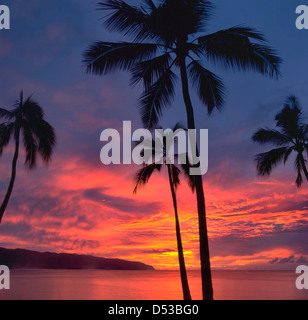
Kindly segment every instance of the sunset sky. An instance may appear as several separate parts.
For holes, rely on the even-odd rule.
[[[15,187],[0,229],[0,247],[59,252],[76,253],[140,261],[160,269],[178,269],[173,207],[166,172],[154,175],[149,184],[134,195],[133,177],[138,166],[104,166],[100,161],[100,133],[107,128],[121,129],[123,121],[132,121],[134,129],[142,128],[137,101],[142,89],[129,87],[129,74],[118,73],[103,77],[87,75],[82,65],[82,52],[95,40],[114,41],[125,40],[121,35],[107,31],[102,25],[102,11],[96,11],[97,0],[5,0],[0,3],[8,5],[11,11],[11,30],[0,30],[0,107],[10,109],[22,89],[27,97],[31,95],[45,109],[47,121],[56,129],[58,142],[53,159],[48,168],[41,166],[30,172],[23,167],[24,153],[20,156]],[[239,25],[254,27],[265,34],[271,46],[275,48],[283,60],[281,80],[271,80],[255,73],[227,72],[221,67],[209,66],[211,70],[224,79],[227,90],[226,103],[221,113],[215,111],[210,119],[206,111],[194,96],[198,128],[209,129],[209,170],[204,178],[212,263],[213,268],[238,269],[294,269],[299,264],[308,263],[308,183],[298,190],[295,185],[296,174],[291,160],[288,165],[277,168],[269,178],[257,177],[254,160],[256,154],[270,149],[252,144],[251,137],[259,127],[275,127],[274,119],[289,93],[298,96],[308,120],[308,40],[308,30],[298,31],[295,26],[295,8],[304,1],[257,0],[215,0],[215,10],[207,32]],[[187,266],[192,269],[199,269],[198,244],[198,227],[196,202],[183,177],[178,194],[180,216]],[[9,181],[14,146],[12,142],[0,159],[0,200],[4,197]],[[180,90],[172,108],[167,110],[161,124],[172,127],[179,120],[185,124],[185,111]],[[131,5],[139,2],[130,0]]]

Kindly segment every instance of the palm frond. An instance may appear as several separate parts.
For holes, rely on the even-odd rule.
[[[235,27],[224,30],[198,38],[199,43],[203,46],[206,56],[213,61],[221,63],[227,68],[239,70],[251,70],[256,71],[273,78],[278,78],[280,74],[279,68],[282,61],[281,60],[273,49],[264,44],[265,40],[264,36],[254,29],[245,27]],[[250,39],[262,42],[262,44],[252,43]]]
[[[208,21],[212,15],[213,7],[213,5],[211,1],[203,0],[192,0],[188,1],[183,1],[185,4],[183,8],[183,12],[185,16],[186,15],[188,20],[191,25],[190,24],[190,29],[186,29],[191,32],[189,33],[191,34],[204,31],[205,28]]]
[[[277,55],[277,51],[265,45],[253,44],[248,48],[247,53],[248,62],[243,70],[251,69],[250,70],[258,72],[271,78],[276,78],[277,80],[281,76],[280,69],[282,62],[281,58]]]
[[[162,55],[154,58],[150,60],[140,62],[135,65],[132,69],[131,85],[135,85],[141,81],[143,81],[145,90],[148,90],[151,84],[156,81],[163,76],[164,73],[170,69],[171,57],[170,53],[166,53]]]
[[[295,183],[299,189],[301,187],[303,183],[303,179],[302,174],[303,170],[302,163],[301,154],[298,154],[295,160],[295,161],[294,165],[297,172],[297,178]]]
[[[290,94],[286,100],[284,106],[285,107],[286,107],[290,109],[295,109],[300,111],[301,114],[301,109],[302,109],[300,105],[300,103],[298,99],[294,94]]]
[[[25,164],[30,168],[28,169],[32,169],[36,167],[37,161],[37,152],[38,148],[36,139],[33,134],[31,127],[27,121],[23,121],[22,130],[24,146],[25,146],[26,154]]]
[[[30,121],[37,121],[35,120],[41,121],[44,116],[44,112],[40,105],[35,101],[33,100],[31,96],[27,98],[27,99],[23,104],[20,109],[22,109],[20,111],[22,112],[22,116]]]
[[[293,147],[287,148],[289,149],[285,152],[284,159],[284,164],[286,164],[287,160],[288,162],[289,157],[295,149],[294,145]]]
[[[297,138],[299,133],[299,129],[301,124],[302,116],[302,110],[299,105],[297,100],[294,96],[290,96],[287,100],[282,111],[276,115],[277,127],[281,128],[284,134],[288,135],[293,138]]]
[[[308,125],[306,124],[302,124],[300,125],[299,126],[299,137],[300,141],[302,141],[304,143],[308,141]]]
[[[215,45],[222,45],[221,41],[226,41],[228,46],[232,43],[236,43],[241,46],[245,45],[250,43],[250,39],[262,42],[266,42],[265,36],[254,28],[237,26],[233,27],[227,29],[221,30],[214,33],[199,37],[198,39],[198,43],[206,47],[211,48]]]
[[[23,98],[24,96],[23,90],[22,89],[19,95],[19,99],[16,100],[15,105],[14,105],[16,109],[20,108],[20,106],[21,108],[24,102],[23,100],[25,99]]]
[[[108,1],[98,3],[98,10],[112,11],[107,16],[104,23],[110,31],[115,31],[123,33],[127,36],[133,35],[136,41],[139,40],[143,40],[152,36],[152,32],[147,23],[147,18],[148,14],[143,7],[139,8],[132,6],[128,4],[124,1],[118,0],[106,0]],[[151,5],[149,0],[147,4]],[[149,7],[153,9],[155,7]]]
[[[36,164],[36,159],[37,153],[42,157],[43,163],[48,164],[51,160],[54,149],[56,145],[56,136],[54,128],[46,121],[42,119],[38,120],[36,118],[28,120],[27,118],[22,120],[21,128],[23,129],[24,143],[26,150],[26,164],[28,164],[31,170]],[[31,155],[35,151],[35,157]]]
[[[286,135],[283,134],[276,130],[265,128],[266,129],[262,129],[264,128],[260,129],[253,135],[252,140],[262,145],[264,144],[271,143],[277,146],[284,146],[290,144],[290,141],[292,144],[292,139]]]
[[[134,189],[134,193],[137,193],[138,189],[148,183],[148,182],[155,170],[160,171],[161,171],[162,165],[153,163],[155,164],[147,165],[145,165],[139,170],[137,172],[134,179],[136,184]]]
[[[54,148],[56,145],[56,136],[54,128],[47,122],[44,120],[40,122],[35,131],[36,135],[37,135],[39,144],[38,145],[38,151],[41,156],[44,163],[47,164],[51,161],[52,153],[53,155]]]
[[[170,69],[162,75],[155,83],[150,86],[140,99],[140,104],[141,106],[140,111],[143,123],[146,128],[152,129],[156,127],[160,118],[162,114],[163,109],[170,105],[171,102],[174,97],[175,93],[174,87],[174,83],[176,76]]]
[[[14,130],[14,123],[5,124],[4,122],[4,124],[0,124],[0,155],[4,154],[3,153],[4,148],[8,145],[12,136],[12,134]]]
[[[143,0],[143,1],[147,7],[153,11],[153,10],[157,9],[156,5],[155,4],[152,0]]]
[[[191,80],[192,80],[192,84],[195,88],[199,97],[203,104],[207,106],[208,111],[209,115],[210,115],[216,107],[219,111],[221,109],[224,103],[224,85],[221,79],[211,72],[203,67],[201,64],[194,60],[188,65],[188,69]]]
[[[141,43],[130,43],[124,42],[120,43],[102,42],[97,42],[92,45],[89,48],[84,54],[84,59],[83,61],[87,68],[87,72],[100,75],[104,75],[111,72],[120,71],[129,71],[133,67],[135,63],[138,63],[145,59],[150,58],[154,55],[157,50],[158,46],[157,44]]]
[[[12,120],[15,116],[16,115],[12,112],[2,108],[0,108],[0,118],[4,119],[5,120]]]
[[[285,157],[286,153],[288,152],[288,148],[286,147],[281,147],[283,148],[274,149],[268,152],[264,153],[262,153],[256,156],[257,167],[257,171],[260,176],[266,176],[270,175],[272,171],[278,164],[282,162]]]

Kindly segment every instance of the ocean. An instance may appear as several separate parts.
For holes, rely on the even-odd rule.
[[[173,271],[113,271],[91,270],[11,270],[10,279],[10,290],[0,290],[0,300],[182,300],[179,272]],[[298,290],[295,285],[297,276],[295,272],[285,271],[213,271],[213,281],[215,300],[308,300],[308,290]],[[189,282],[193,300],[201,300],[200,275],[199,271],[189,271]]]

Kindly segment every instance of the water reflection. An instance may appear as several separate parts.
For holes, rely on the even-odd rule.
[[[119,271],[81,270],[11,270],[11,291],[0,291],[0,299],[27,300],[151,300],[182,300],[182,294],[179,273],[174,271]],[[213,271],[213,280],[216,300],[263,300],[272,299],[279,300],[308,299],[307,290],[300,291],[295,288],[296,273],[291,272],[280,272],[266,271],[262,272],[242,271]],[[192,296],[196,300],[201,299],[200,276],[199,271],[189,271],[189,280]]]

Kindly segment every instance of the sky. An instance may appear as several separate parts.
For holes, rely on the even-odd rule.
[[[24,167],[24,152],[20,155],[13,194],[0,228],[0,247],[23,248],[31,250],[88,254],[105,257],[140,261],[160,269],[178,269],[173,207],[166,172],[152,176],[150,183],[134,195],[133,178],[138,166],[104,166],[100,161],[100,133],[107,128],[121,129],[123,121],[132,121],[134,129],[142,127],[138,110],[138,99],[142,89],[129,87],[129,74],[117,73],[103,77],[88,75],[82,65],[82,53],[93,41],[123,41],[123,36],[108,31],[102,24],[103,13],[96,10],[98,0],[26,0],[4,0],[0,3],[9,6],[11,14],[11,30],[0,30],[0,107],[10,109],[22,90],[26,96],[32,96],[44,108],[46,119],[56,130],[58,143],[51,163],[46,167],[41,164],[31,172]],[[218,66],[208,66],[211,70],[224,79],[227,92],[224,109],[209,117],[197,98],[193,98],[198,128],[209,129],[209,171],[204,177],[212,266],[216,269],[286,269],[295,270],[296,266],[308,262],[308,194],[307,183],[299,190],[295,185],[296,176],[292,162],[276,169],[269,178],[257,177],[254,159],[255,155],[270,149],[253,144],[250,138],[259,127],[275,127],[274,119],[289,94],[297,95],[308,117],[307,61],[308,49],[308,30],[297,30],[295,26],[295,8],[303,2],[299,0],[232,0],[217,0],[208,28],[208,33],[239,25],[251,26],[264,33],[271,46],[276,49],[284,62],[281,69],[282,76],[278,81],[250,72],[228,72]],[[197,209],[195,198],[183,178],[178,193],[178,204],[187,266],[191,269],[199,269]],[[9,182],[14,146],[12,142],[0,159],[0,199],[4,197]],[[162,124],[170,127],[180,120],[185,123],[185,111],[180,91],[173,105],[165,112]],[[140,1],[127,1],[134,5]]]

